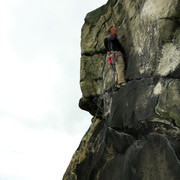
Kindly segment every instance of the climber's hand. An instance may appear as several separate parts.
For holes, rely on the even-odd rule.
[[[111,55],[111,51],[108,51],[107,54],[109,57]]]

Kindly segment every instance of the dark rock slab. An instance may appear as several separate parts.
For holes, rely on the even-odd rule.
[[[120,129],[121,130],[127,129],[131,130],[131,132],[140,130],[144,131],[146,127],[146,121],[147,121],[158,116],[155,112],[155,109],[159,95],[157,94],[160,92],[155,93],[155,88],[158,82],[152,78],[145,78],[147,79],[138,80],[130,82],[125,86],[121,87],[119,91],[115,92],[112,96],[112,103],[111,110],[109,118],[108,123],[111,127]]]
[[[113,129],[106,126],[101,126],[99,130],[99,134],[95,136],[93,136],[91,140],[88,142],[89,146],[87,147],[88,151],[87,150],[86,156],[84,160],[78,163],[77,163],[75,168],[71,174],[71,179],[76,178],[79,180],[85,180],[94,179],[97,174],[98,174],[99,170],[102,167],[106,164],[106,162],[115,157],[116,154],[120,153],[121,155],[125,154],[125,153],[129,147],[133,144],[134,140],[134,139],[131,135],[123,133],[120,133]],[[79,148],[83,148],[82,146]]]
[[[118,154],[100,169],[99,173],[96,180],[117,180],[121,179],[126,180],[180,180],[180,163],[175,154],[166,137],[162,135],[156,134],[150,134],[143,140],[137,140],[126,152],[124,156]]]

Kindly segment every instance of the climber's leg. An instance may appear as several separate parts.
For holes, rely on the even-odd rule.
[[[116,62],[116,66],[117,78],[118,84],[126,83],[126,81],[124,77],[124,72],[125,66],[123,56],[122,56],[118,54],[119,55]],[[119,52],[118,52],[118,53],[122,54]]]

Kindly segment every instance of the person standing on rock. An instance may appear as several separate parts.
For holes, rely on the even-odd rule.
[[[107,28],[107,31],[108,35],[104,40],[104,45],[107,51],[107,57],[111,57],[113,61],[114,62],[110,62],[110,64],[115,63],[116,67],[115,81],[115,85],[118,89],[119,88],[127,83],[124,77],[124,73],[125,65],[123,57],[124,54],[125,56],[125,51],[117,38],[117,31],[115,27],[111,26]]]

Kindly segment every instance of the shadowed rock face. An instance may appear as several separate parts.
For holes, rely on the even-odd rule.
[[[137,0],[133,1],[127,0],[109,0],[107,4],[87,14],[82,30],[82,34],[81,47],[82,51],[80,84],[83,95],[79,103],[80,108],[87,111],[98,118],[93,121],[89,129],[83,138],[68,167],[63,179],[66,180],[111,180],[179,180],[180,178],[180,0]],[[105,29],[110,25],[115,25],[118,30],[118,38],[126,51],[126,55],[125,59],[126,67],[125,76],[128,83],[117,91],[112,91],[113,82],[113,72],[112,68],[106,61],[106,53],[104,48],[103,41],[106,36]],[[97,105],[100,101],[101,107],[97,115]],[[99,101],[100,94],[103,94],[103,98]]]

